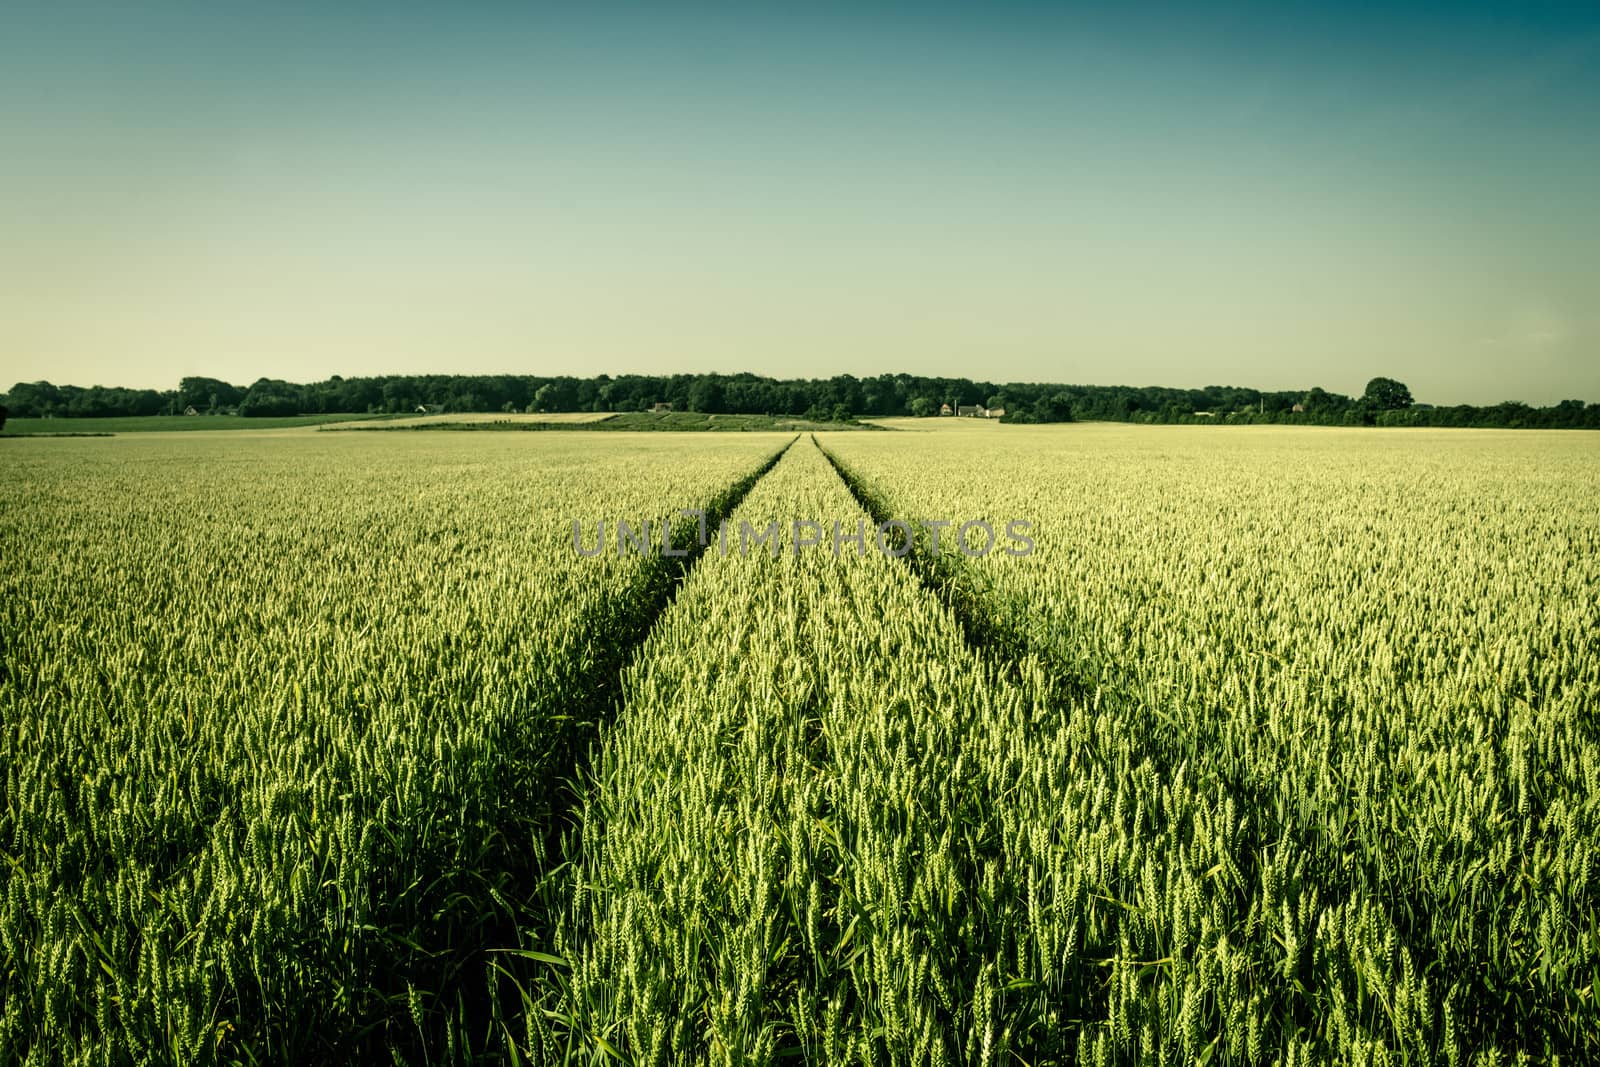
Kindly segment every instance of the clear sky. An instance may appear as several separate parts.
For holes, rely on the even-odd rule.
[[[524,4],[502,3],[18,3],[0,6],[0,389],[17,380],[171,388],[188,373],[235,380],[413,372],[600,373],[747,370],[786,377],[905,372],[1101,384],[1311,386],[1356,394],[1374,374],[1403,379],[1421,401],[1600,400],[1600,5],[1282,3],[1150,6],[1037,4]]]

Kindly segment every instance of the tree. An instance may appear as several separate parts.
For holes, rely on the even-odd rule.
[[[0,430],[3,430],[8,414],[7,408],[0,404]]]
[[[1362,399],[1364,405],[1374,410],[1398,410],[1411,407],[1413,400],[1410,390],[1402,383],[1391,378],[1375,377],[1367,383]]]
[[[851,412],[856,412],[866,410],[863,390],[860,382],[853,375],[843,374],[828,380],[827,387],[822,394],[825,400],[835,406],[841,405]]]
[[[721,382],[713,376],[703,376],[696,379],[689,389],[689,409],[694,412],[715,414],[722,413],[725,409],[725,391]]]
[[[1059,391],[1050,396],[1040,395],[1031,407],[1029,414],[1033,421],[1042,423],[1075,421],[1072,406],[1072,397],[1064,391]]]
[[[1530,406],[1523,402],[1515,401],[1505,401],[1489,409],[1492,414],[1492,425],[1510,428],[1521,428],[1531,424],[1533,412]]]
[[[830,421],[837,423],[848,423],[852,421],[852,413],[849,407],[843,403],[836,403],[833,407],[830,413]]]
[[[299,387],[285,381],[262,378],[251,385],[238,406],[238,415],[248,417],[281,417],[301,414],[301,405],[297,395]]]
[[[1263,392],[1233,385],[1196,388],[1096,386],[1014,382],[1005,385],[962,378],[883,375],[862,381],[845,374],[829,379],[776,379],[742,373],[578,378],[523,375],[416,375],[345,379],[335,375],[315,384],[259,379],[246,390],[216,378],[185,376],[176,390],[18,383],[1,396],[12,418],[94,417],[175,414],[192,405],[197,411],[228,411],[255,416],[367,411],[412,412],[421,404],[444,411],[505,411],[647,410],[659,400],[676,409],[712,413],[812,415],[820,422],[874,415],[936,416],[942,399],[953,407],[978,402],[990,409],[1005,408],[1007,422],[1053,422],[1094,419],[1140,422],[1192,421],[1191,412],[1213,413],[1219,422],[1281,421],[1355,425],[1559,427],[1600,429],[1600,404],[1568,399],[1546,409],[1520,404],[1438,407],[1415,403],[1406,384],[1387,378],[1372,378],[1364,395],[1350,396],[1321,390]]]
[[[1571,428],[1583,427],[1585,420],[1585,405],[1583,401],[1575,399],[1561,400],[1549,413],[1550,417],[1549,425],[1556,427]]]
[[[412,412],[421,402],[413,388],[412,379],[406,378],[396,378],[384,382],[380,388],[380,394],[386,411],[390,413]]]
[[[573,411],[578,410],[578,384],[576,379],[566,376],[553,379],[549,383],[553,391],[550,397],[552,406],[548,410],[559,411]]]
[[[46,380],[32,383],[15,383],[7,394],[7,402],[17,417],[50,417],[56,415],[63,402],[61,390]]]
[[[181,378],[179,385],[179,408],[191,406],[200,411],[216,412],[219,408],[238,406],[244,396],[244,391],[229,383],[211,378],[193,376]]]

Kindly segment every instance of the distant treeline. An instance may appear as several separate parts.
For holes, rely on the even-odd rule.
[[[1102,420],[1154,423],[1283,423],[1349,425],[1600,429],[1600,404],[1571,399],[1543,409],[1512,401],[1489,406],[1415,404],[1404,384],[1387,378],[1373,379],[1359,398],[1323,390],[1265,391],[1227,385],[1193,389],[994,382],[900,374],[863,378],[841,375],[825,379],[776,379],[752,375],[679,374],[668,376],[423,375],[340,378],[305,384],[262,378],[246,388],[204,377],[185,377],[175,391],[17,383],[3,400],[11,417],[95,417],[232,413],[266,417],[335,413],[481,412],[640,411],[664,402],[679,411],[798,416],[823,421],[872,416],[936,416],[944,409],[981,408],[1011,422]]]

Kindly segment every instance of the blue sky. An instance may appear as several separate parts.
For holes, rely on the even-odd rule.
[[[658,5],[377,4],[8,5],[0,17],[0,281],[8,295],[0,348],[9,379],[170,387],[182,374],[303,379],[391,372],[593,373],[750,370],[783,376],[904,371],[1017,380],[1358,390],[1371,375],[1397,376],[1434,402],[1600,400],[1600,17],[1593,8],[1546,5],[1247,5],[1097,9],[1038,4]]]

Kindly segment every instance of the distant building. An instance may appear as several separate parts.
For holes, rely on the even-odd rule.
[[[985,412],[985,416],[989,418],[1002,418],[1006,413],[1006,409],[1002,407],[989,409]]]
[[[1197,411],[1193,412],[1195,417],[1214,418],[1216,413],[1210,411]]]
[[[443,410],[443,405],[429,405],[419,404],[414,410],[416,414],[422,415],[433,414],[440,414]]]
[[[1304,403],[1294,403],[1291,408],[1291,412],[1296,413],[1304,413],[1306,409]]]
[[[191,405],[186,407],[183,413],[186,416],[195,416],[199,414],[196,408]]]
[[[983,407],[975,405],[960,405],[957,410],[958,417],[983,417],[986,413]]]
[[[651,409],[651,413],[670,413],[673,409],[671,402],[656,402]]]
[[[942,416],[949,416],[953,414],[951,406],[947,403],[941,403],[939,414]]]

